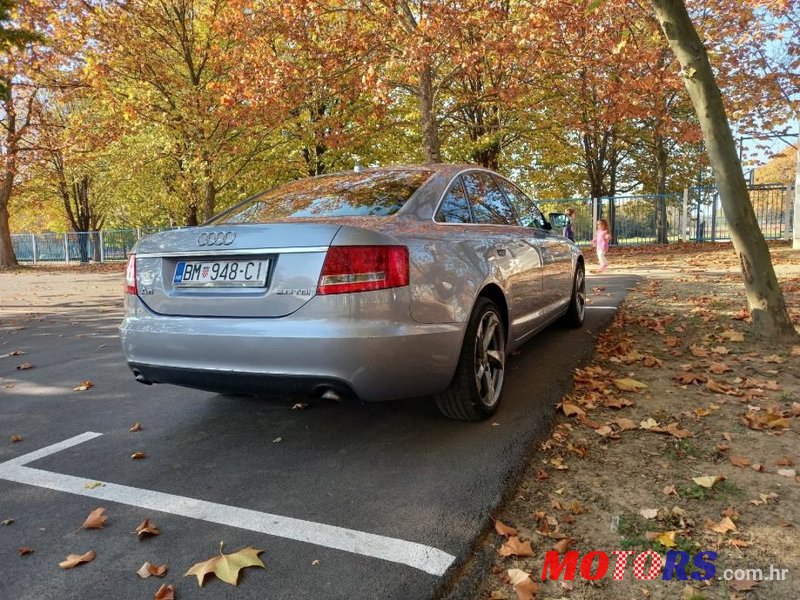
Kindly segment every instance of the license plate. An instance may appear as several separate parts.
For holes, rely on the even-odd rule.
[[[220,261],[181,261],[177,263],[173,279],[173,285],[177,287],[265,287],[269,264],[269,260],[222,260]]]

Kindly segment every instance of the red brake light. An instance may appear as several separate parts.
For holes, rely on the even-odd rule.
[[[409,259],[408,248],[404,246],[391,246],[378,245],[374,246],[333,246],[329,248],[323,266],[318,285],[317,293],[323,295],[368,291],[407,286],[409,282]]]
[[[125,293],[135,295],[137,294],[136,273],[136,259],[135,254],[131,254],[128,259],[126,271],[126,276]]]

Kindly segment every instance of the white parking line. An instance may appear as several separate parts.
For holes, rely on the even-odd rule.
[[[261,512],[180,496],[105,482],[100,487],[86,488],[87,479],[27,467],[26,464],[98,437],[103,434],[87,432],[85,433],[0,464],[0,479],[142,508],[215,523],[363,555],[409,566],[433,575],[442,576],[453,563],[456,557],[434,547],[364,532]]]

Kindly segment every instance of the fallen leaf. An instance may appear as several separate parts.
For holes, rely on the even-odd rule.
[[[283,441],[282,438],[283,437],[278,437],[272,440],[273,445],[274,444],[276,443],[280,443]]]
[[[304,410],[309,407],[307,403],[296,403],[292,405],[291,410]]]
[[[734,580],[728,583],[732,589],[740,592],[752,590],[754,588],[759,585],[759,581],[753,580]]]
[[[775,354],[765,357],[764,357],[763,361],[767,363],[780,364],[784,363],[785,361],[783,358],[776,354]]]
[[[553,549],[560,554],[567,552],[567,551],[576,540],[569,538],[563,538],[557,542],[553,545]]]
[[[659,359],[650,355],[646,355],[643,360],[644,366],[654,368],[663,366],[663,362]]]
[[[800,356],[800,345],[793,345],[790,352],[791,356]]]
[[[131,456],[131,460],[132,459],[136,460],[143,459],[146,457],[145,453],[141,451],[136,451],[138,452],[134,452]]]
[[[96,553],[91,550],[81,555],[75,554],[68,555],[65,560],[59,563],[59,567],[63,569],[70,569],[75,567],[80,564],[90,562],[95,559]]]
[[[74,387],[73,386],[73,391],[85,391],[89,389],[95,385],[92,382],[88,380],[84,380],[84,381]]]
[[[536,594],[538,590],[538,586],[530,577],[527,573],[519,569],[509,569],[507,572],[509,582],[514,588],[517,594],[518,600],[535,600]]]
[[[539,469],[536,474],[535,477],[537,481],[543,481],[549,479],[549,475],[545,470],[541,469]]]
[[[662,489],[662,493],[666,495],[678,495],[676,486],[674,485],[667,485]]]
[[[195,575],[201,588],[203,586],[205,577],[210,574],[214,574],[221,580],[232,585],[237,585],[240,570],[247,567],[256,567],[265,568],[264,564],[258,556],[263,550],[251,547],[243,548],[236,552],[227,555],[223,553],[224,544],[220,542],[220,555],[193,565],[184,576]]]
[[[648,418],[647,420],[641,421],[639,425],[640,429],[649,430],[658,427],[658,422],[652,418]]]
[[[712,373],[720,375],[733,370],[726,364],[717,362],[713,362],[709,364],[708,368]]]
[[[793,466],[794,462],[788,457],[787,456],[783,456],[783,457],[777,460],[775,464],[779,466]]]
[[[665,344],[669,347],[673,347],[671,348],[677,347],[680,343],[680,339],[676,337],[672,336],[666,336],[664,339]]]
[[[658,534],[654,539],[660,543],[664,546],[668,548],[673,548],[677,546],[675,541],[676,531],[670,531]]]
[[[623,431],[632,430],[637,428],[636,424],[633,420],[625,418],[618,418],[609,422],[616,425]]]
[[[175,600],[175,590],[174,585],[168,584],[164,584],[160,586],[155,595],[154,600]]]
[[[608,398],[604,401],[603,406],[609,408],[620,409],[632,406],[633,402],[627,399],[621,398]]]
[[[707,377],[697,374],[689,372],[683,372],[672,378],[682,385],[701,384],[707,382]]]
[[[738,456],[733,456],[733,455],[729,457],[730,462],[735,466],[743,468],[750,466],[751,462],[747,458]]]
[[[721,475],[716,475],[714,476],[708,475],[706,476],[696,477],[692,478],[692,481],[699,486],[707,489],[711,489],[716,483],[725,479],[725,477]]]
[[[679,439],[683,439],[695,436],[692,432],[684,429],[681,429],[678,424],[673,422],[674,423],[669,423],[663,431],[670,434],[674,437]]]
[[[145,536],[156,536],[160,534],[159,528],[148,519],[145,519],[136,527],[135,532],[140,539]]]
[[[24,546],[18,548],[18,552],[20,556],[24,556],[30,554],[34,552],[34,549],[29,547]]]
[[[751,500],[748,502],[756,506],[768,504],[770,500],[773,500],[778,498],[777,494],[773,492],[768,494],[759,494],[759,499]]]
[[[741,332],[733,330],[729,330],[719,334],[719,336],[728,340],[732,342],[743,342],[745,338],[744,334]]]
[[[495,520],[495,530],[497,534],[506,537],[516,536],[518,533],[517,529],[506,525],[499,520]]]
[[[16,366],[17,371],[18,370],[28,370],[33,368],[32,364],[28,362],[24,362]]]
[[[706,520],[705,528],[723,535],[731,531],[736,531],[737,527],[729,517],[724,517],[719,523],[715,523],[709,519]]]
[[[794,478],[797,474],[795,470],[793,469],[777,469],[777,474],[785,477]]]
[[[752,545],[752,543],[744,540],[732,539],[730,539],[729,542],[731,545],[740,548],[744,548],[748,547]]]
[[[100,487],[102,487],[104,484],[100,482],[94,481],[90,482],[86,482],[84,485],[84,488],[89,489],[94,489]]]
[[[4,526],[8,526],[14,523],[14,519],[6,519],[2,521],[0,521],[0,525]]]
[[[648,387],[647,385],[631,378],[624,378],[620,379],[615,379],[614,383],[617,388],[623,391],[633,392],[637,392]]]
[[[131,432],[138,432],[142,430],[142,426],[140,422],[136,422],[135,424],[130,427],[128,431]]]
[[[691,345],[690,350],[691,354],[697,357],[708,357],[709,353],[707,349],[701,346]]]
[[[750,411],[742,417],[744,422],[749,428],[754,430],[773,429],[779,429],[788,428],[790,424],[788,419],[778,413],[769,410],[765,412]]]
[[[729,432],[723,432],[722,437],[727,441],[732,441],[732,438]]]
[[[582,417],[586,415],[585,411],[575,404],[567,402],[563,402],[561,406],[562,410],[567,417],[575,416]]]
[[[137,572],[137,575],[141,578],[147,578],[151,576],[162,577],[166,575],[168,568],[166,564],[160,565],[153,564],[149,562],[145,562],[142,566]]]
[[[533,556],[533,552],[530,541],[522,542],[517,536],[511,536],[501,547],[498,552],[501,556],[506,557],[514,555],[515,556]]]
[[[12,434],[10,438],[10,442],[13,443],[17,443],[23,441],[23,436],[18,434]]]
[[[84,522],[82,526],[85,529],[96,529],[103,528],[107,521],[107,517],[103,514],[107,510],[104,508],[97,508],[91,512]]]
[[[644,508],[639,510],[639,514],[644,518],[649,520],[654,519],[658,516],[658,509],[652,508],[654,509],[648,509]]]

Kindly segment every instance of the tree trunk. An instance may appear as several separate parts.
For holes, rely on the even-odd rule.
[[[4,89],[2,99],[6,114],[6,121],[4,125],[6,130],[5,139],[5,151],[2,180],[0,180],[0,268],[18,266],[18,262],[14,253],[9,223],[9,213],[8,208],[14,186],[14,181],[17,171],[18,134],[16,124],[16,112],[13,100],[13,84],[10,77],[3,77],[2,82]]]
[[[18,263],[13,248],[11,234],[9,224],[9,213],[7,207],[7,200],[4,198],[0,198],[0,268],[5,267],[13,267],[18,265]]]
[[[655,219],[656,243],[661,244],[668,244],[668,238],[666,191],[667,163],[668,157],[664,139],[659,133],[655,133],[654,147],[655,149],[655,172],[656,210]]]
[[[671,48],[681,65],[684,83],[700,123],[705,143],[729,227],[732,241],[740,260],[746,293],[752,317],[754,334],[773,340],[797,341],[798,335],[789,317],[771,260],[769,250],[755,216],[718,86],[715,81],[707,52],[694,27],[683,1],[673,0],[651,0],[657,17]]]
[[[432,70],[429,64],[424,64],[419,73],[420,124],[421,128],[424,161],[428,163],[441,163],[441,151],[438,127],[435,111],[435,96]]]

